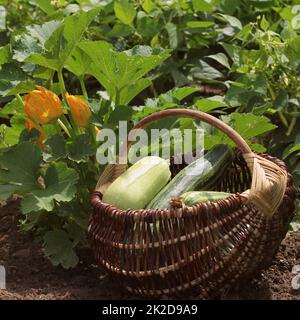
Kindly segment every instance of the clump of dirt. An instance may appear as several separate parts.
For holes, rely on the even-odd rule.
[[[0,265],[5,266],[7,277],[7,290],[0,290],[0,299],[31,299],[36,300],[51,299],[127,299],[134,298],[121,290],[107,275],[104,270],[96,266],[89,249],[84,249],[79,252],[80,262],[78,266],[71,270],[65,270],[60,267],[54,267],[44,256],[41,244],[36,242],[32,236],[20,232],[18,227],[21,216],[18,200],[7,203],[0,203]],[[291,273],[294,265],[300,264],[300,233],[299,231],[285,238],[271,267],[259,276],[228,295],[227,299],[287,299],[300,300],[300,290],[292,290],[291,279],[296,276]]]

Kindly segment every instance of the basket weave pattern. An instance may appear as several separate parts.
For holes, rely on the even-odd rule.
[[[93,209],[90,216],[89,227],[90,244],[95,254],[96,260],[102,265],[128,290],[132,293],[148,297],[154,297],[162,295],[179,296],[183,293],[204,298],[210,298],[224,292],[231,286],[250,277],[269,265],[288,229],[289,223],[293,215],[296,192],[292,176],[288,175],[287,188],[281,205],[271,219],[268,218],[251,204],[245,204],[238,193],[248,188],[251,178],[248,167],[242,157],[237,156],[230,169],[226,171],[221,181],[215,186],[215,190],[237,192],[229,198],[216,202],[200,203],[191,207],[187,207],[172,210],[164,209],[136,211],[123,211],[101,202],[101,193],[95,192],[91,199]],[[284,162],[266,155],[261,156],[273,161],[286,170]],[[177,173],[180,168],[171,164],[171,169],[173,174]]]
[[[212,189],[214,190],[234,193],[233,195],[220,201],[201,203],[190,206],[173,207],[168,209],[122,210],[101,201],[102,194],[111,183],[126,170],[126,165],[120,164],[107,166],[100,178],[95,191],[91,198],[92,207],[89,222],[89,240],[97,262],[104,267],[121,285],[134,294],[149,297],[157,297],[161,295],[176,296],[197,296],[203,298],[212,298],[220,295],[232,286],[242,282],[269,265],[288,229],[289,224],[293,216],[297,191],[293,183],[293,179],[283,162],[269,155],[253,153],[245,141],[236,132],[221,121],[209,115],[197,111],[182,109],[170,109],[149,116],[138,123],[134,128],[141,128],[158,119],[170,116],[187,116],[208,122],[225,133],[239,146],[231,165]],[[170,160],[170,169],[174,177],[185,165],[174,165],[174,159]],[[126,156],[121,150],[120,157]]]

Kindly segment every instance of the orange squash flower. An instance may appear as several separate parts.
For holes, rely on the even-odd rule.
[[[32,121],[28,118],[25,118],[25,125],[29,132],[34,128],[40,132],[40,136],[38,140],[35,142],[42,148],[46,147],[45,146],[45,144],[43,144],[43,142],[46,138],[46,134],[45,133],[42,129],[42,128],[38,126]]]
[[[83,127],[83,128],[87,127],[90,118],[92,114],[87,104],[80,98],[72,95],[66,94],[66,98],[71,110],[71,114],[74,121],[79,127]]]
[[[34,90],[27,94],[24,99],[24,110],[26,114],[37,122],[43,125],[48,123],[56,119],[61,116],[63,112],[62,105],[60,100],[56,94],[40,86],[36,86],[37,90]]]

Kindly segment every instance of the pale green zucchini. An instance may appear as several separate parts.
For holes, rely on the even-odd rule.
[[[168,161],[156,156],[149,156],[143,158],[135,163],[113,182],[103,194],[103,202],[111,204],[120,209],[143,209],[160,190],[166,185],[170,178],[171,174]]]
[[[147,206],[147,208],[169,208],[170,206],[169,201],[180,196],[182,194],[188,191],[201,190],[209,190],[211,186],[215,184],[217,180],[221,177],[223,173],[231,162],[233,157],[233,153],[230,147],[223,145],[218,145],[202,157],[194,161],[182,170],[161,190]]]

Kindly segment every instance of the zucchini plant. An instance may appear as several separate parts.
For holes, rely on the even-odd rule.
[[[54,264],[69,268],[79,263],[75,248],[86,244],[86,233],[90,194],[94,189],[98,177],[105,167],[97,162],[97,149],[102,143],[96,139],[100,131],[107,128],[118,134],[120,121],[126,121],[128,130],[138,121],[151,113],[169,108],[185,107],[211,113],[232,126],[256,151],[273,153],[287,162],[299,185],[299,60],[299,7],[297,1],[194,0],[168,1],[155,0],[61,1],[2,0],[0,6],[0,199],[8,199],[14,192],[22,196],[21,207],[24,217],[20,224],[23,231],[35,233],[44,244],[46,254]],[[167,119],[153,124],[150,128],[205,130],[204,144],[207,151],[219,143],[233,146],[229,139],[211,126],[189,119]],[[140,152],[147,157],[153,146],[145,145]],[[162,141],[158,146],[159,152],[166,147]]]

